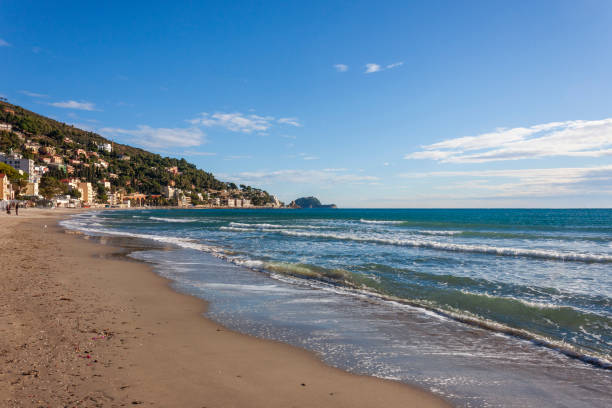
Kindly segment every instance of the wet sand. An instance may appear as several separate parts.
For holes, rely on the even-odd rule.
[[[258,339],[230,331],[203,317],[207,305],[201,300],[173,291],[166,280],[153,273],[148,265],[119,256],[126,250],[98,244],[63,230],[56,222],[75,210],[44,210],[22,209],[19,217],[0,214],[0,405],[10,407],[68,406],[73,407],[107,407],[134,405],[168,407],[447,407],[447,402],[421,389],[391,381],[350,374],[323,364],[312,353],[280,343]]]

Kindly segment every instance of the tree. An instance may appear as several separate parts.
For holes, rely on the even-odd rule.
[[[9,180],[15,180],[21,178],[21,176],[17,170],[11,166],[7,164],[0,162],[0,173],[6,174],[8,176]]]
[[[97,183],[96,186],[97,193],[96,197],[98,202],[100,202],[104,203],[108,201],[108,197],[106,193],[106,189],[102,183]]]
[[[39,187],[39,192],[48,200],[57,195],[61,194],[64,190],[62,183],[57,179],[49,175],[45,174],[41,179]]]

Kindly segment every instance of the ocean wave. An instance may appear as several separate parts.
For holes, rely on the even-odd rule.
[[[277,232],[289,236],[319,238],[361,242],[367,242],[391,245],[416,247],[453,252],[462,252],[488,254],[503,256],[519,256],[564,261],[598,262],[603,263],[612,262],[612,255],[608,254],[569,253],[550,250],[506,247],[499,247],[482,245],[447,243],[432,241],[428,241],[413,239],[400,239],[383,237],[361,236],[353,234],[317,233],[312,233],[299,231],[281,230],[271,230],[268,232]]]
[[[451,236],[456,235],[463,234],[463,231],[453,230],[419,230],[418,233],[421,234],[425,235],[444,236]]]
[[[372,220],[360,219],[360,222],[366,224],[384,224],[395,225],[404,223],[404,221],[388,220]]]
[[[305,229],[319,229],[326,228],[321,226],[305,225],[299,225],[295,224],[291,225],[285,225],[262,223],[248,223],[230,222],[229,225],[230,227],[245,228],[249,228],[260,229],[264,228],[273,229],[282,229],[286,228]]]
[[[565,355],[605,369],[612,369],[611,357],[594,350],[588,350],[560,339],[555,339],[543,334],[538,334],[528,330],[492,320],[473,313],[466,309],[458,309],[432,299],[420,298],[408,298],[388,293],[376,282],[360,275],[345,270],[324,268],[305,264],[273,263],[264,263],[263,269],[271,274],[274,278],[296,284],[309,281],[313,287],[341,294],[366,298],[390,303],[400,307],[415,308],[433,317],[446,318],[499,333],[530,341],[537,345],[555,350]],[[482,305],[483,301],[496,312],[513,313],[522,318],[535,318],[544,315],[553,321],[578,320],[582,323],[591,323],[596,316],[567,307],[533,302],[526,302],[520,299],[494,296],[480,293],[470,293],[459,291],[452,291],[454,300],[458,303],[468,305],[472,303]]]
[[[191,218],[170,218],[158,217],[150,216],[149,219],[159,221],[177,223],[188,223],[201,221],[199,219]]]
[[[192,249],[212,253],[224,253],[224,250],[218,247],[213,246],[200,243],[191,239],[169,236],[164,236],[152,234],[142,234],[119,231],[108,229],[104,229],[88,228],[82,224],[68,221],[63,221],[59,224],[70,229],[75,229],[85,233],[105,235],[120,236],[135,238],[144,239],[171,244],[184,248]]]

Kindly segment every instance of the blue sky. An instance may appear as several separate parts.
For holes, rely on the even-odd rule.
[[[286,201],[309,194],[344,207],[610,207],[612,203],[612,38],[612,1],[442,2],[372,1],[198,2],[36,2],[0,2],[0,93],[10,101],[45,115],[95,131],[115,140],[174,157],[183,157],[223,179],[260,186]]]

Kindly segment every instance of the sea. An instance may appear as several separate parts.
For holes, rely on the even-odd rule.
[[[64,227],[81,231],[88,237],[130,248],[129,257],[150,263],[157,273],[171,280],[174,289],[208,300],[206,316],[235,331],[288,343],[311,351],[328,364],[351,372],[414,384],[437,394],[462,407],[612,407],[612,209],[225,209],[141,209],[96,211],[78,214],[62,222]]]

